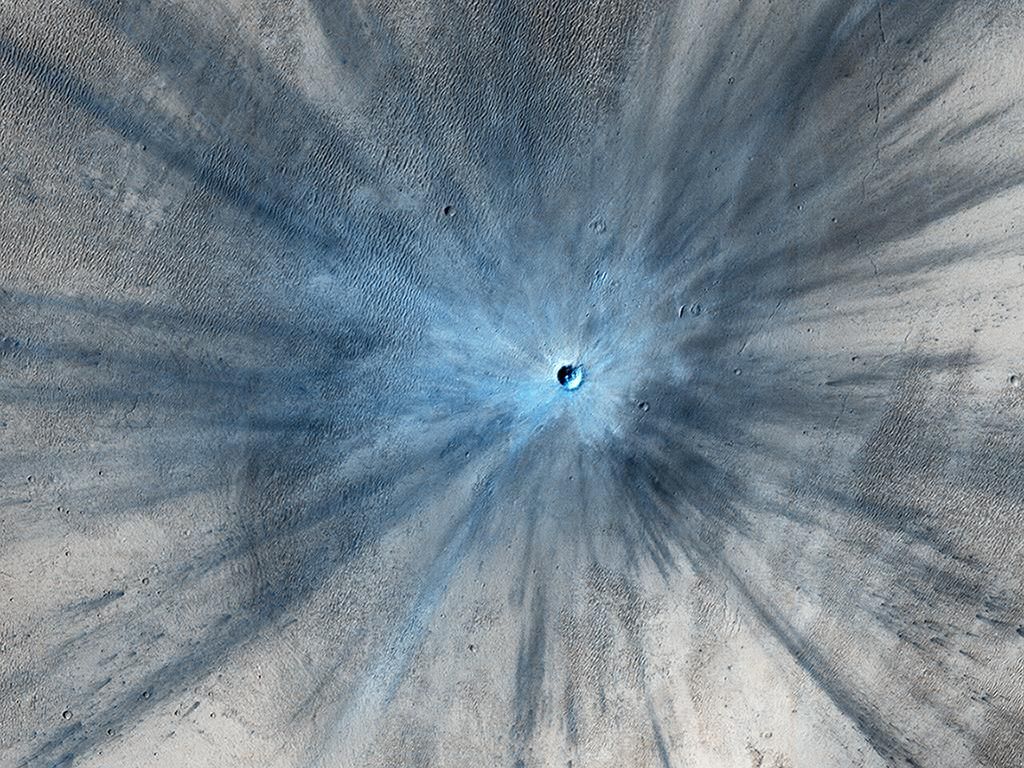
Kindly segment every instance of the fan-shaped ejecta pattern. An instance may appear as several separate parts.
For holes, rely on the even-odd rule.
[[[668,766],[1013,768],[1024,760],[1024,480],[1024,343],[1022,87],[1014,55],[1024,37],[1020,8],[1006,2],[636,2],[520,3],[318,0],[203,4],[185,0],[29,0],[0,10],[0,596],[0,764],[22,766]]]

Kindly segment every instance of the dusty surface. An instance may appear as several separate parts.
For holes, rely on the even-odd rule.
[[[10,0],[0,12],[0,766],[493,766],[759,768],[1024,765],[1024,189],[1024,7],[1018,2],[486,2],[268,0]],[[585,367],[579,390],[561,389],[554,373],[571,361]]]

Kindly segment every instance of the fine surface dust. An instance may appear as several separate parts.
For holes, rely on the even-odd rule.
[[[1024,764],[1024,109],[1024,5],[1013,0],[753,0],[524,2],[469,0],[10,0],[0,10],[0,767],[531,768],[1018,768]]]

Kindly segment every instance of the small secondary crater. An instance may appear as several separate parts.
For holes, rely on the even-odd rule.
[[[580,387],[583,382],[583,371],[582,367],[578,365],[567,364],[560,367],[556,374],[557,382],[564,388],[571,391]]]

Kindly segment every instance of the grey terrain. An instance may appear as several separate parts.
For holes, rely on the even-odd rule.
[[[1024,752],[1024,3],[1017,0],[5,0],[0,6],[0,767],[95,768],[1021,768]]]

